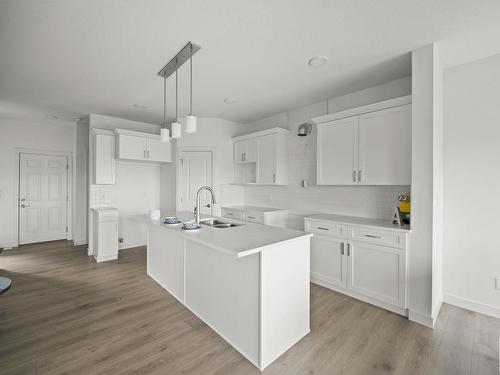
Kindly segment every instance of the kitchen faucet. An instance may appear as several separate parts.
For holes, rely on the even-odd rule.
[[[200,204],[201,192],[205,190],[209,191],[211,195],[212,201],[212,205],[216,204],[215,194],[213,190],[210,186],[205,185],[198,189],[196,196],[196,206],[194,210],[195,220],[196,218],[196,223],[199,227],[200,223]]]

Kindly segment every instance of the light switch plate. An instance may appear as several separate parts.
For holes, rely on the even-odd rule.
[[[500,290],[500,278],[498,277],[496,278],[495,279],[495,289]]]

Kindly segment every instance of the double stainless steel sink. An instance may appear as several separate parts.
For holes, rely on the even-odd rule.
[[[201,220],[201,224],[211,226],[215,228],[228,228],[235,227],[243,225],[244,224],[239,224],[226,222],[216,219],[204,219],[206,220]]]

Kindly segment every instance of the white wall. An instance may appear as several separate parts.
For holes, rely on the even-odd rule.
[[[147,214],[150,209],[160,209],[160,196],[161,176],[160,165],[151,163],[116,161],[116,183],[112,185],[95,185],[92,180],[93,172],[93,128],[112,130],[119,128],[159,134],[160,126],[95,114],[91,114],[89,122],[90,127],[89,142],[89,208],[103,206],[110,206],[118,208],[120,214],[119,229],[119,237],[124,238],[120,248],[125,248],[144,245],[146,241],[146,232],[144,226],[138,225],[135,221],[131,221],[128,217],[137,214]],[[89,210],[88,226],[89,238],[92,238],[92,216]],[[92,241],[89,241],[89,254],[92,254]],[[162,191],[163,194],[175,194],[175,192]]]
[[[299,216],[316,212],[334,213],[348,215],[391,219],[397,200],[397,196],[400,192],[408,191],[409,186],[389,186],[385,187],[367,186],[314,186],[316,179],[316,127],[313,127],[313,133],[306,137],[297,137],[297,130],[299,125],[315,117],[339,111],[411,94],[411,77],[404,78],[343,96],[326,100],[279,114],[244,125],[244,134],[277,126],[290,129],[290,134],[288,138],[288,151],[289,185],[284,187],[266,186],[245,186],[245,204],[280,207],[289,209],[292,213],[291,222],[301,223],[300,218],[294,219],[293,214]],[[303,179],[309,180],[309,187],[305,189],[300,186]]]
[[[17,192],[15,187],[17,186],[18,161],[15,153],[16,148],[24,148],[42,151],[50,151],[68,153],[72,153],[74,144],[74,129],[72,125],[57,125],[31,122],[4,118],[0,118],[0,239],[0,247],[12,247],[17,246],[18,241],[17,224]]]
[[[438,221],[440,217],[440,202],[435,199],[442,194],[442,179],[439,175],[443,169],[439,165],[442,161],[442,107],[442,93],[441,86],[442,70],[436,45],[431,44],[412,52],[412,224],[412,230],[408,255],[409,263],[409,283],[408,288],[409,318],[422,324],[433,327],[435,323],[441,302],[441,254],[439,233],[435,232],[441,230],[441,225]]]
[[[215,148],[214,163],[214,190],[218,201],[214,208],[214,214],[219,216],[221,203],[223,204],[222,191],[222,185],[232,183],[233,181],[233,145],[232,138],[236,136],[242,132],[243,125],[230,121],[217,118],[198,118],[197,127],[197,132],[194,134],[183,134],[182,138],[176,141],[177,148],[187,148],[191,147],[202,148]],[[177,200],[177,208],[181,207],[180,202]],[[177,157],[176,164],[180,163]]]
[[[497,234],[500,226],[498,195],[500,191],[500,117],[499,104],[500,82],[500,54],[492,57],[446,70],[444,75],[445,109],[445,174],[444,281],[445,301],[500,318],[500,290],[495,290],[494,278],[500,278],[500,238]]]
[[[74,190],[73,219],[73,241],[75,245],[88,244],[87,231],[87,223],[88,219],[87,215],[88,195],[88,163],[89,141],[89,127],[88,120],[80,121],[75,125],[75,134],[74,153],[75,157],[74,164],[74,171],[73,175],[74,179],[73,190]]]

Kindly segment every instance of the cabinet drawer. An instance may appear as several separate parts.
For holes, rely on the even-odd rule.
[[[221,210],[221,214],[223,217],[232,218],[240,220],[243,219],[243,213],[240,211],[231,209],[223,208]]]
[[[319,234],[329,236],[340,238],[347,238],[347,225],[343,224],[331,223],[326,223],[317,221],[307,220],[305,224],[305,230],[306,232]]]
[[[349,239],[358,241],[368,243],[392,247],[394,248],[405,249],[406,247],[406,237],[405,233],[387,230],[367,228],[363,227],[349,226]]]
[[[264,215],[263,213],[249,212],[244,212],[243,216],[243,220],[256,223],[264,224]]]

